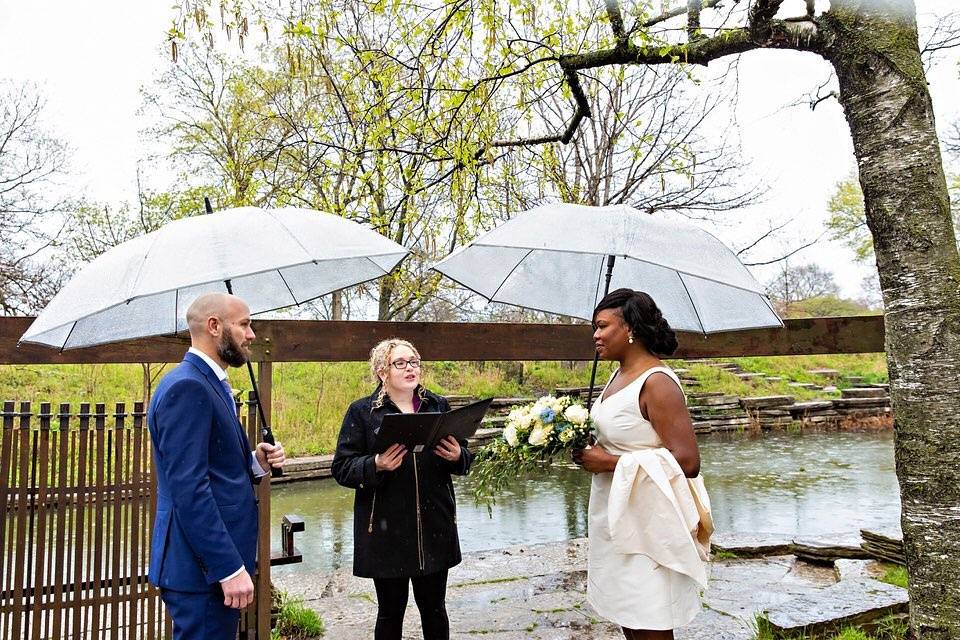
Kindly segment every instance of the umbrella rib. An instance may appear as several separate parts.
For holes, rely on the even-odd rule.
[[[533,248],[527,251],[527,252],[511,269],[507,275],[503,279],[497,288],[489,299],[493,301],[495,297],[506,282],[520,265],[533,252]]]
[[[64,340],[61,346],[60,350],[61,354],[65,349],[70,337],[71,337],[73,332],[77,325],[78,321],[74,321],[73,325]]]
[[[701,333],[706,337],[707,333],[704,324],[701,318],[695,302],[693,300],[683,276],[683,274],[678,271],[678,277],[690,302],[692,309],[693,309],[701,329]]]
[[[263,210],[263,212],[270,216],[280,228],[282,228],[294,241],[303,251],[305,255],[310,256],[311,254],[309,250],[302,244],[295,234],[288,229],[274,214],[274,211],[268,210]]]
[[[136,288],[139,283],[144,267],[151,252],[156,243],[158,242],[160,236],[158,229],[149,247],[144,253],[135,277],[132,281],[131,286],[127,293],[131,293],[137,289]],[[127,303],[136,298],[136,295],[127,299]]]
[[[298,301],[296,296],[287,282],[282,273],[278,267],[277,273],[280,278],[290,294],[292,299],[294,300],[294,304],[299,306],[301,303]]]

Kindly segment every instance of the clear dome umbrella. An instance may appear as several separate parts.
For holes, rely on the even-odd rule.
[[[520,214],[469,243],[431,267],[491,301],[590,320],[596,304],[612,288],[626,287],[646,292],[654,299],[672,328],[706,334],[733,330],[783,326],[760,285],[732,251],[707,231],[686,222],[668,221],[625,206],[594,207],[563,203],[540,206]],[[597,363],[595,355],[589,397],[591,403]]]
[[[63,350],[150,336],[174,334],[186,330],[185,310],[200,294],[226,290],[244,299],[254,315],[310,301],[323,295],[387,275],[409,253],[406,248],[361,225],[333,214],[293,207],[268,210],[254,207],[234,208],[213,213],[207,202],[209,214],[172,221],[156,231],[115,246],[82,268],[55,296],[25,332],[19,341],[46,345]],[[271,439],[257,394],[261,423]],[[247,366],[256,393],[252,366]]]

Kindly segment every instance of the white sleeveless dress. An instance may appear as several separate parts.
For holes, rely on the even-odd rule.
[[[661,630],[673,629],[690,622],[701,611],[700,587],[692,577],[663,566],[642,553],[622,554],[612,543],[608,515],[608,503],[614,473],[598,473],[593,475],[590,499],[588,524],[589,538],[587,598],[590,604],[600,616],[628,629]],[[668,367],[652,367],[625,387],[605,399],[598,399],[590,412],[597,432],[598,445],[613,455],[625,455],[642,450],[662,448],[663,444],[650,422],[642,417],[639,407],[639,396],[643,385],[650,375],[661,371],[680,385],[678,377]]]

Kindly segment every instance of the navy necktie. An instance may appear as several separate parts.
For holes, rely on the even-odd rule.
[[[237,410],[236,403],[232,394],[232,389],[227,379],[225,378],[220,380],[222,386],[224,390],[235,415],[237,415]]]

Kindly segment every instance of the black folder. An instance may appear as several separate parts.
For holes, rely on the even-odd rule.
[[[446,412],[393,413],[385,415],[376,437],[375,449],[379,454],[394,444],[404,444],[409,451],[419,452],[426,448],[431,448],[448,435],[454,435],[459,441],[473,436],[480,425],[484,416],[492,401],[492,397]]]

